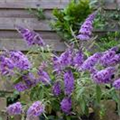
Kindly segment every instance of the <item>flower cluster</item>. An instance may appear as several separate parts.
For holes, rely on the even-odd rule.
[[[61,91],[61,86],[59,81],[55,82],[52,88],[54,96],[55,95],[56,96],[60,95]]]
[[[31,68],[31,64],[27,57],[20,51],[8,51],[10,52],[5,52],[4,54],[0,56],[0,68],[1,74],[5,75],[13,73],[13,69],[15,69],[15,68],[19,70],[27,70]]]
[[[10,54],[10,58],[13,62],[16,68],[20,69],[21,70],[27,70],[31,68],[31,64],[27,57],[20,51],[12,51],[8,54]]]
[[[73,59],[73,65],[74,67],[79,69],[83,63],[84,61],[84,56],[81,50],[80,50],[76,52],[75,51],[75,55]]]
[[[39,116],[43,113],[44,113],[45,109],[45,108],[44,104],[40,101],[37,101],[33,103],[29,108],[27,112],[27,116],[31,117],[29,116],[36,116],[34,117]]]
[[[17,115],[22,113],[22,106],[20,102],[16,102],[18,103],[15,103],[11,105],[10,104],[7,108],[7,111],[9,115]]]
[[[32,45],[37,45],[44,46],[45,44],[43,40],[38,33],[35,32],[20,26],[16,26],[16,27],[18,31],[22,36],[23,38],[27,43],[27,44],[31,46]]]
[[[34,116],[32,117],[36,116],[35,117],[38,116],[40,116],[43,112],[44,114],[45,109],[45,105],[40,101],[37,101],[33,103],[32,106],[31,105],[27,111],[27,116],[29,117]],[[17,115],[21,114],[23,110],[22,111],[22,106],[20,102],[16,102],[18,103],[15,103],[11,105],[10,105],[7,107],[7,111],[9,115]]]
[[[120,90],[120,79],[118,79],[113,82],[113,87],[118,90]]]
[[[68,95],[69,95],[73,92],[74,88],[74,78],[71,70],[70,70],[64,73],[64,82],[65,94]]]
[[[95,54],[87,58],[83,63],[80,69],[81,70],[86,71],[87,70],[91,70],[98,62],[102,55],[101,53],[95,53]]]
[[[120,54],[116,54],[116,51],[113,49],[109,49],[111,50],[106,51],[103,55],[100,60],[102,65],[105,66],[112,66],[118,64],[120,61]]]
[[[68,49],[59,56],[61,57],[54,56],[53,59],[54,71],[58,73],[60,73],[61,70],[65,69],[65,68],[70,66],[71,64],[72,66],[72,62],[73,56],[72,58],[73,52],[72,48],[70,48]]]
[[[77,39],[85,41],[89,40],[91,38],[93,27],[92,26],[96,13],[95,11],[94,13],[93,13],[90,15],[88,17],[82,25],[79,31],[79,36],[78,34]]]
[[[72,107],[72,103],[71,98],[67,98],[67,97],[63,99],[60,104],[61,104],[61,107],[62,111],[68,114],[70,111]]]
[[[13,61],[9,58],[5,57],[7,56],[1,55],[0,58],[0,73],[3,75],[12,75],[13,73],[14,65]]]
[[[98,73],[92,74],[93,81],[99,84],[101,84],[104,83],[102,84],[113,82],[111,81],[112,79],[113,74],[114,76],[115,68],[113,67],[109,67],[105,69],[97,72]]]

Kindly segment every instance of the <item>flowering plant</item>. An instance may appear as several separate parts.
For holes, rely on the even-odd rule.
[[[19,102],[13,104],[7,107],[6,111],[7,111],[9,115],[18,115],[22,113],[23,119],[28,118],[44,117],[46,119],[67,119],[65,120],[73,119],[71,120],[78,119],[82,119],[83,115],[89,116],[92,109],[93,113],[97,108],[99,111],[99,116],[101,119],[102,115],[100,114],[104,107],[101,105],[101,101],[108,99],[112,99],[118,104],[117,110],[120,116],[120,105],[119,98],[120,100],[119,93],[120,87],[119,68],[120,58],[119,47],[114,47],[104,52],[99,53],[95,53],[89,56],[86,53],[87,49],[84,49],[84,46],[82,46],[81,42],[88,42],[92,40],[92,32],[93,26],[92,28],[93,21],[97,12],[95,12],[88,16],[88,17],[82,25],[79,31],[79,35],[74,35],[74,39],[76,40],[78,47],[76,48],[73,44],[66,49],[61,55],[57,56],[53,53],[49,46],[45,44],[43,39],[35,32],[30,30],[23,27],[18,26],[16,27],[18,31],[22,36],[26,42],[30,46],[30,50],[26,55],[20,51],[14,50],[15,51],[4,50],[0,56],[0,73],[3,79],[10,80],[13,82],[13,86],[15,90],[20,91],[21,97],[24,96],[25,98],[20,99]]]

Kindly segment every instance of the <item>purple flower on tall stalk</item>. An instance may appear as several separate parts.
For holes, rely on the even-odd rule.
[[[45,44],[43,40],[39,34],[33,31],[20,26],[16,26],[17,30],[22,36],[27,43],[27,44],[31,46],[32,45],[37,45],[44,46]]]
[[[61,85],[59,81],[58,81],[56,82],[55,82],[52,88],[53,94],[56,96],[60,95],[61,91]]]
[[[71,70],[68,70],[68,71],[64,73],[64,90],[66,95],[69,95],[73,92],[74,88],[74,79],[73,74]]]
[[[35,117],[39,116],[43,113],[45,112],[45,106],[41,101],[37,101],[33,103],[29,108],[27,112],[27,116],[31,117],[31,116]]]
[[[39,79],[38,77],[39,81],[40,81],[44,83],[45,84],[50,84],[51,80],[50,77],[47,72],[40,68],[38,69],[38,73]]]
[[[120,90],[120,79],[118,79],[113,82],[113,87],[118,90]]]
[[[12,75],[13,73],[14,66],[14,62],[9,58],[5,57],[6,56],[2,55],[0,57],[0,71],[2,75]]]
[[[20,51],[11,51],[10,54],[10,58],[13,62],[16,68],[20,69],[21,70],[26,70],[30,68],[31,68],[31,64],[27,57],[28,56],[26,56]]]
[[[67,98],[67,97],[63,99],[60,104],[61,106],[62,111],[68,114],[69,114],[72,107],[72,102],[71,98]]]
[[[116,54],[116,50],[115,52],[112,48],[111,50],[106,51],[101,58],[100,61],[103,66],[110,66],[115,65],[120,62],[120,54]]]
[[[87,70],[91,70],[98,62],[102,55],[101,53],[95,53],[95,54],[89,57],[85,60],[81,66],[80,70],[84,70],[83,71]]]
[[[98,73],[92,74],[92,78],[95,83],[101,84],[110,83],[112,79],[113,74],[114,76],[115,68],[113,67],[109,67],[105,69],[97,72]]]
[[[80,50],[76,52],[74,57],[73,60],[73,65],[77,68],[81,68],[79,67],[83,64],[84,60],[84,56],[81,50]]]
[[[22,106],[20,102],[15,103],[13,104],[8,106],[7,109],[7,113],[10,115],[17,115],[22,113]]]
[[[82,25],[79,31],[79,36],[78,34],[77,39],[85,41],[89,40],[91,38],[93,27],[92,26],[96,13],[95,11],[94,13],[90,14],[83,24]]]

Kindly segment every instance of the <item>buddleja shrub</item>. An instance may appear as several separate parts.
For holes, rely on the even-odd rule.
[[[17,50],[12,51],[6,50],[0,55],[0,73],[2,78],[13,82],[13,86],[15,90],[20,92],[21,96],[24,96],[24,99],[21,99],[17,102],[7,107],[6,112],[11,116],[22,114],[24,120],[25,117],[34,119],[36,117],[43,117],[46,119],[73,119],[81,119],[81,116],[84,115],[89,116],[91,108],[94,113],[96,109],[103,110],[103,105],[101,105],[101,101],[112,99],[118,104],[117,110],[120,115],[120,99],[119,95],[120,85],[119,71],[120,55],[118,47],[114,47],[104,52],[99,53],[95,53],[90,56],[86,56],[86,51],[82,45],[80,41],[84,42],[88,42],[92,40],[92,31],[93,27],[92,26],[95,16],[98,12],[95,12],[88,16],[88,17],[82,25],[79,31],[79,35],[75,35],[77,36],[73,39],[76,39],[79,47],[75,48],[73,44],[67,48],[65,52],[61,53],[61,55],[57,56],[53,54],[49,47],[44,42],[40,35],[28,29],[18,26],[17,27],[18,32],[20,33],[25,41],[31,49],[26,55],[20,51],[15,51]]]

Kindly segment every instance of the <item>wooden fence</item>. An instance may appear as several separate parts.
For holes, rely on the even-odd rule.
[[[19,25],[27,27],[37,31],[38,32],[39,32],[45,41],[47,43],[53,46],[53,49],[56,51],[64,51],[66,47],[65,46],[60,37],[52,30],[51,29],[49,25],[50,19],[53,18],[52,13],[53,8],[57,8],[61,9],[65,7],[68,3],[71,0],[0,0],[0,49],[1,51],[4,47],[8,49],[26,50],[27,50],[27,47],[25,43],[15,29],[15,25]],[[40,21],[33,15],[29,13],[27,9],[30,8],[40,8],[38,7],[45,9],[45,15],[47,19],[48,20],[40,20]],[[106,6],[105,4],[104,8],[110,10],[114,10],[117,8],[115,7],[120,7],[120,0],[106,0]],[[4,98],[0,98],[0,110],[2,110],[6,105],[6,99]],[[2,90],[6,91],[10,88],[6,87],[2,88],[3,86],[3,84],[0,85],[1,86],[2,86],[0,90]],[[4,119],[2,120],[7,120],[7,119],[4,115]],[[103,32],[98,30],[97,32]]]
[[[65,49],[65,45],[61,42],[61,38],[57,35],[56,35],[54,31],[52,31],[49,25],[50,24],[50,20],[52,16],[52,12],[53,8],[58,8],[60,9],[65,7],[69,1],[70,0],[1,0],[0,3],[0,49],[4,49],[2,48],[5,47],[9,49],[13,49],[26,50],[27,48],[27,47],[23,40],[21,40],[21,36],[17,33],[15,29],[15,25],[21,25],[35,30],[41,34],[46,43],[51,44],[56,51],[60,51]],[[38,21],[38,19],[33,15],[29,13],[27,9],[30,8],[37,8],[39,7],[45,9],[45,13],[47,20],[42,20]]]

